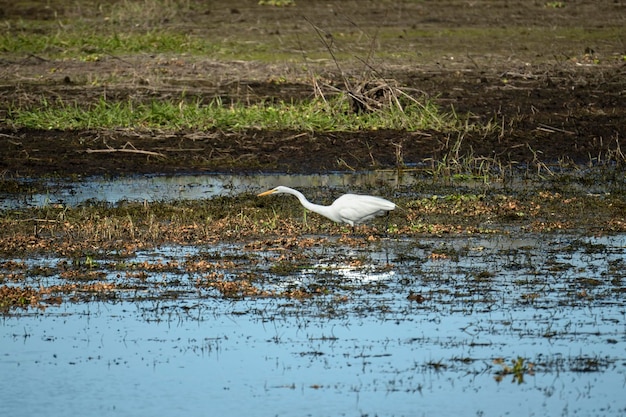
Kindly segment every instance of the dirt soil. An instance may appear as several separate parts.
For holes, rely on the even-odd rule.
[[[18,57],[0,54],[0,120],[0,171],[17,176],[165,173],[201,171],[222,172],[299,172],[396,167],[399,149],[404,163],[419,163],[430,158],[441,159],[461,140],[460,153],[497,158],[505,163],[554,162],[572,161],[583,165],[621,154],[620,143],[626,132],[626,48],[623,34],[604,39],[591,36],[595,31],[626,26],[626,3],[618,1],[570,1],[566,2],[520,1],[327,2],[302,0],[294,7],[279,8],[256,5],[256,1],[232,1],[229,6],[210,6],[199,16],[178,16],[162,24],[229,39],[256,28],[255,36],[285,36],[297,32],[314,36],[304,17],[336,36],[363,28],[375,32],[377,26],[399,28],[401,35],[379,42],[387,57],[400,57],[373,61],[378,74],[434,99],[443,110],[469,116],[469,122],[494,122],[501,128],[489,133],[467,133],[461,138],[456,133],[429,131],[308,132],[253,130],[236,132],[185,130],[170,132],[120,129],[106,130],[50,131],[13,128],[9,113],[11,103],[35,103],[43,96],[90,103],[105,95],[109,99],[145,101],[177,98],[181,93],[207,101],[219,95],[225,100],[296,99],[311,97],[314,91],[310,76],[313,71],[330,84],[341,86],[339,72],[332,60],[310,62],[308,66],[296,62],[224,61],[194,56],[137,55],[129,56],[104,56],[96,61],[47,59],[44,54]],[[7,20],[53,17],[53,11],[44,3],[18,7],[4,1],[0,18]],[[583,39],[558,35],[551,38],[536,38],[532,33],[549,28],[561,33],[591,34]],[[358,78],[364,67],[360,59],[340,62],[345,73]],[[490,39],[469,35],[494,29],[504,37]],[[93,82],[94,78],[105,79],[113,74],[119,82]],[[451,33],[466,29],[469,39]]]

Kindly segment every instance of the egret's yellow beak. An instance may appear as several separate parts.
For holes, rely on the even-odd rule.
[[[269,195],[275,192],[275,190],[273,189],[266,191],[259,194],[256,196],[264,196]]]

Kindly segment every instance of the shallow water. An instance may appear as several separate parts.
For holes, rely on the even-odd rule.
[[[52,205],[75,206],[88,202],[103,202],[114,204],[124,201],[139,202],[163,202],[167,201],[205,199],[220,196],[234,196],[244,193],[256,193],[281,185],[300,189],[313,188],[336,189],[338,194],[374,189],[401,190],[411,193],[413,187],[422,188],[425,178],[425,167],[420,169],[363,171],[357,172],[333,172],[325,174],[207,174],[166,176],[162,175],[152,175],[110,178],[94,177],[81,180],[50,180],[37,183],[37,189],[44,191],[31,192],[26,185],[23,193],[0,193],[0,210],[29,207],[42,207]],[[498,181],[488,183],[479,178],[474,179],[461,177],[455,186],[473,189],[496,189],[506,187],[525,190],[537,180],[526,179],[521,170],[517,175],[507,179],[506,184]],[[580,184],[573,180],[568,187],[589,193],[607,193],[613,185],[603,179],[595,181],[586,181]],[[435,180],[429,177],[435,189],[439,187]]]
[[[623,288],[626,235],[598,237],[524,234],[519,236],[455,237],[420,239],[388,239],[354,248],[338,245],[316,245],[298,249],[304,256],[303,266],[279,275],[273,268],[285,251],[259,250],[236,244],[211,247],[166,247],[138,253],[126,263],[172,264],[168,270],[146,270],[141,291],[119,291],[115,299],[69,302],[41,311],[18,312],[2,319],[0,373],[12,377],[0,379],[1,415],[205,415],[348,416],[371,415],[408,416],[510,415],[617,416],[626,414],[626,327]],[[237,280],[243,273],[253,274],[255,286],[270,291],[325,289],[311,298],[260,297],[227,298],[211,287],[195,285],[208,273],[184,266],[200,258],[212,261],[225,280]],[[133,281],[106,261],[95,266],[112,282]],[[58,285],[60,276],[29,276],[29,285]],[[30,267],[56,264],[64,259],[22,259]],[[516,373],[502,374],[520,356],[526,367]],[[424,300],[412,301],[406,297],[420,293]]]
[[[257,192],[272,188],[278,185],[283,185],[295,188],[320,187],[348,189],[369,186],[383,186],[394,187],[400,185],[413,185],[417,180],[416,173],[406,173],[401,176],[395,171],[369,171],[354,173],[337,172],[326,174],[297,175],[281,174],[232,175],[228,174],[159,176],[144,176],[122,177],[116,179],[92,178],[81,181],[48,181],[44,185],[45,192],[33,193],[0,195],[0,209],[23,207],[38,207],[57,204],[73,206],[89,201],[100,201],[114,204],[123,201],[164,201],[200,199],[241,194],[247,192]]]

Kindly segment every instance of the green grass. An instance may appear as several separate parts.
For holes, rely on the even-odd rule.
[[[158,53],[179,52],[183,51],[194,54],[205,54],[219,51],[219,47],[213,43],[184,34],[176,33],[159,32],[155,32],[127,34],[123,33],[106,34],[85,32],[75,33],[60,32],[51,35],[43,34],[6,34],[0,35],[0,49],[6,53],[19,54],[27,53],[36,54],[44,54],[50,57],[58,56],[80,58],[87,54],[101,53],[106,54],[129,54],[145,52]]]
[[[96,54],[129,55],[140,53],[166,53],[185,54],[208,57],[215,59],[255,60],[263,62],[302,62],[304,55],[313,60],[330,59],[328,52],[313,32],[275,36],[261,36],[256,32],[238,34],[237,38],[225,37],[219,33],[181,32],[177,27],[152,27],[117,25],[111,23],[95,22],[91,25],[84,23],[73,23],[62,28],[49,22],[37,23],[21,22],[18,26],[0,34],[0,52],[13,55],[36,54],[50,59],[61,58],[82,60],[85,56]],[[620,37],[616,28],[607,28],[591,31],[577,28],[541,29],[512,28],[463,28],[442,30],[412,29],[402,33],[403,38],[398,38],[400,32],[395,28],[380,30],[376,35],[381,45],[374,53],[375,58],[403,62],[415,59],[415,47],[422,58],[424,54],[440,54],[439,43],[445,43],[447,53],[465,53],[467,42],[486,45],[508,39],[532,45],[540,39],[549,39],[551,44],[558,46],[561,51],[575,54],[582,51],[568,51],[567,39],[574,38],[591,43]],[[364,58],[370,54],[370,44],[354,33],[337,35],[340,48],[335,48],[335,58],[342,60],[350,60],[357,56]],[[425,39],[432,44],[428,49],[420,46]],[[409,51],[402,42],[404,38],[409,39]],[[297,51],[303,47],[303,53]]]
[[[5,123],[14,128],[53,129],[105,129],[109,128],[160,129],[210,129],[235,130],[256,129],[315,131],[349,131],[387,129],[413,130],[434,128],[446,130],[457,129],[459,124],[457,117],[451,114],[441,113],[435,105],[429,102],[423,103],[411,102],[402,109],[391,107],[379,111],[358,115],[349,111],[347,102],[339,97],[327,101],[317,100],[301,102],[282,102],[274,103],[264,102],[250,105],[238,104],[224,105],[218,98],[206,104],[198,102],[155,101],[148,103],[116,102],[103,99],[90,105],[82,106],[73,103],[41,101],[40,105],[29,109],[17,108],[10,109]]]
[[[314,28],[304,20],[282,11],[296,10],[304,16],[317,5],[285,0],[214,2],[193,2],[186,0],[121,0],[113,2],[47,0],[42,2],[19,0],[4,12],[0,34],[0,53],[17,55],[36,54],[44,58],[84,59],[85,54],[102,54],[169,53],[197,55],[214,59],[256,60],[264,62],[301,62],[304,56],[312,60],[331,60],[328,51]],[[470,44],[475,56],[491,52],[497,46],[509,44],[519,59],[525,53],[536,62],[538,46],[546,50],[543,60],[554,60],[554,52],[576,57],[588,46],[602,45],[608,42],[620,46],[623,32],[619,19],[599,25],[580,26],[542,25],[514,24],[491,27],[477,26],[473,24],[444,28],[427,25],[380,25],[379,17],[365,19],[359,26],[340,14],[319,28],[332,37],[333,52],[338,60],[367,59],[370,55],[384,63],[412,64],[467,53]],[[565,2],[545,2],[532,6],[541,8],[547,18],[561,11],[551,9]],[[288,8],[262,6],[258,3],[269,5],[296,4]],[[608,57],[612,48],[603,47]]]
[[[29,27],[23,30],[0,34],[0,51],[7,54],[16,55],[32,54],[51,59],[72,59],[83,60],[92,54],[131,55],[140,53],[153,54],[172,53],[206,57],[216,59],[243,60],[251,60],[263,62],[303,62],[303,54],[297,51],[300,47],[304,47],[307,58],[315,60],[330,60],[328,52],[314,35],[310,34],[299,37],[291,35],[279,38],[244,33],[235,38],[205,35],[201,36],[177,32],[175,28],[168,30],[161,29],[139,30],[133,27],[127,30],[105,26],[98,29],[75,27],[64,30],[55,29],[41,32]],[[341,52],[334,52],[338,59],[353,59],[354,50]],[[358,53],[367,56],[367,51],[361,48]],[[345,39],[345,43],[350,43],[353,39]]]

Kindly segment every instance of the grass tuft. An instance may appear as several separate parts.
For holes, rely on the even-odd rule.
[[[401,109],[390,107],[376,112],[357,114],[352,113],[347,102],[339,98],[328,100],[316,100],[301,102],[264,102],[248,105],[237,103],[226,105],[216,98],[207,104],[196,101],[157,101],[142,103],[111,101],[102,98],[97,102],[87,106],[60,101],[51,102],[43,98],[38,105],[27,109],[13,108],[9,110],[7,121],[12,127],[43,129],[105,129],[109,128],[162,129],[210,129],[235,130],[254,129],[320,131],[350,131],[388,129],[415,130],[433,128],[451,130],[459,128],[458,119],[449,114],[443,113],[431,102],[419,103],[410,103]]]

